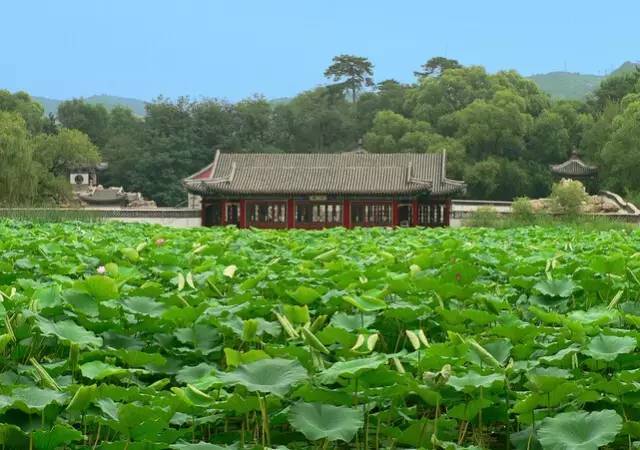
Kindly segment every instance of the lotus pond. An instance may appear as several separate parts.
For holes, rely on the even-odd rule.
[[[0,449],[15,449],[192,450],[256,448],[306,449],[317,448],[561,449],[634,448],[640,439],[640,302],[640,233],[624,231],[590,232],[569,228],[395,230],[257,231],[230,228],[178,230],[146,225],[61,223],[46,224],[0,221]]]

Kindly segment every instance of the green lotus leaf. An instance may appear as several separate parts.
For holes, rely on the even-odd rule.
[[[237,448],[236,446],[224,446],[208,443],[202,442],[197,443],[178,443],[170,445],[170,449],[181,450],[233,450]]]
[[[43,335],[51,335],[55,336],[64,342],[76,344],[81,348],[94,347],[98,347],[102,345],[102,338],[98,337],[92,332],[78,325],[74,322],[70,320],[66,320],[58,322],[52,322],[42,317],[37,317],[36,324]]]
[[[330,367],[324,370],[318,377],[320,382],[326,384],[334,383],[339,377],[352,377],[363,371],[375,369],[387,362],[387,357],[380,355],[376,355],[370,357],[336,362]]]
[[[205,363],[201,363],[195,366],[187,366],[179,370],[176,376],[176,381],[182,384],[189,384],[193,385],[199,389],[205,390],[216,384],[222,382],[215,374],[216,367]]]
[[[585,311],[580,310],[572,311],[568,314],[569,318],[582,324],[587,324],[604,325],[612,322],[619,317],[618,311],[608,309],[605,307],[596,307]]]
[[[618,355],[632,352],[636,348],[637,342],[635,338],[628,336],[615,336],[599,334],[590,340],[585,351],[583,351],[584,354],[597,360],[610,361],[615,360]]]
[[[161,303],[147,297],[130,297],[122,301],[122,304],[125,310],[135,314],[152,317],[161,317],[166,310],[166,307]]]
[[[178,443],[168,446],[172,449],[179,450],[233,450],[237,449],[237,446],[225,446],[208,443],[202,442],[197,443]]]
[[[527,372],[526,375],[533,385],[534,389],[543,392],[550,392],[567,379],[571,377],[571,374],[568,370],[556,367],[535,367]]]
[[[589,413],[585,411],[568,412],[559,414],[554,417],[549,417],[544,419],[538,431],[538,439],[545,450],[596,450],[600,447],[612,442],[620,431],[622,427],[622,419],[614,410],[603,410]]]
[[[34,292],[33,297],[37,302],[38,307],[41,309],[54,308],[62,304],[61,295],[61,289],[59,285],[53,285],[38,289]]]
[[[321,296],[320,292],[312,288],[304,286],[297,286],[296,290],[288,292],[289,296],[299,303],[303,305],[307,305],[312,303],[319,299]]]
[[[343,297],[344,301],[354,306],[359,310],[365,312],[373,312],[385,309],[387,305],[385,301],[369,295],[364,295],[360,296],[347,296]]]
[[[216,350],[220,334],[218,330],[211,326],[203,324],[197,324],[192,327],[186,328],[180,328],[175,330],[174,334],[179,341],[184,344],[188,344],[205,355],[210,353]]]
[[[55,403],[62,404],[63,400],[68,396],[64,393],[47,389],[41,389],[33,386],[24,388],[17,388],[12,391],[10,395],[0,395],[0,412],[10,408],[15,408],[29,414],[42,411],[48,404]]]
[[[289,415],[289,421],[293,428],[304,434],[307,439],[313,440],[326,439],[329,441],[341,440],[349,443],[353,438],[358,430],[363,426],[363,414],[361,410],[318,403],[313,403],[297,402],[290,408]]]
[[[470,371],[462,376],[451,376],[448,381],[448,384],[458,391],[466,391],[482,387],[487,388],[491,387],[495,383],[504,381],[504,376],[496,373],[485,375],[480,374],[474,371]]]
[[[366,329],[375,322],[376,318],[374,314],[360,314],[350,315],[343,312],[338,312],[332,316],[330,324],[336,327],[344,329],[348,331],[354,331],[362,328]]]
[[[79,387],[68,404],[66,410],[77,413],[84,411],[95,398],[97,390],[97,384],[87,386],[83,385]]]
[[[79,431],[67,425],[55,424],[52,429],[44,430],[38,430],[33,433],[33,439],[36,450],[55,450],[64,446],[65,447],[73,442],[84,440],[84,435]]]
[[[571,279],[564,279],[560,280],[556,279],[546,280],[536,283],[533,287],[533,289],[544,295],[551,297],[557,297],[566,298],[571,296],[578,288],[576,284]]]
[[[282,397],[293,387],[308,376],[306,371],[297,361],[279,358],[259,360],[255,362],[240,366],[231,372],[223,373],[219,373],[218,376],[224,383],[231,385],[239,384],[245,387],[252,392],[256,392],[271,393]]]
[[[98,301],[103,301],[118,298],[118,286],[115,280],[107,276],[101,275],[93,275],[77,283],[77,287],[78,287],[86,291]]]
[[[94,380],[99,380],[113,376],[118,377],[126,375],[130,372],[128,369],[123,368],[111,365],[101,361],[90,361],[79,366],[81,372],[84,377]]]

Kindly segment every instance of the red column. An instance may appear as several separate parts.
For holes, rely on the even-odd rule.
[[[411,226],[414,226],[412,227],[418,226],[418,203],[416,199],[415,198],[412,202],[412,221]]]
[[[223,225],[223,226],[227,224],[226,209],[226,202],[225,200],[221,200],[220,202],[221,214],[221,225]]]
[[[201,200],[201,226],[205,226],[205,213],[206,203],[203,198],[203,200]]]
[[[246,202],[243,198],[239,201],[240,205],[240,209],[239,214],[240,214],[239,221],[239,228],[246,228]]]
[[[392,200],[392,226],[395,227],[399,226],[399,217],[398,204],[397,200]]]
[[[287,204],[287,227],[290,228],[294,228],[295,226],[295,213],[294,209],[295,207],[294,200],[292,199],[288,199]]]
[[[345,228],[351,228],[351,207],[350,200],[346,199],[344,200],[343,201],[343,224]]]
[[[450,226],[450,221],[452,205],[451,199],[450,198],[446,200],[444,207],[444,226]]]

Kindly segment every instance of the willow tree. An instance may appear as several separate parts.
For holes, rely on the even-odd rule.
[[[16,113],[0,112],[0,205],[9,206],[33,204],[37,197],[37,189],[39,177],[39,170],[38,165],[33,159],[33,143],[28,132],[25,120]]]

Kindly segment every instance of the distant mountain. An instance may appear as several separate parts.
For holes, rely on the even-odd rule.
[[[140,116],[145,116],[145,106],[146,102],[138,99],[129,98],[105,95],[95,95],[83,99],[88,103],[93,104],[100,104],[104,106],[109,110],[116,106],[122,106],[130,108],[134,113]],[[33,97],[33,99],[41,104],[45,110],[45,114],[53,113],[56,114],[58,106],[63,100],[53,99],[42,97]]]
[[[562,99],[584,99],[587,94],[595,90],[604,78],[603,76],[566,72],[553,72],[545,74],[538,74],[528,77],[537,84],[539,88],[555,98]]]
[[[545,74],[538,74],[528,77],[532,80],[543,90],[555,98],[563,99],[578,100],[584,99],[589,93],[594,91],[604,79],[608,77],[621,75],[629,72],[640,66],[640,63],[627,61],[618,68],[606,76],[595,75],[566,72],[552,72]]]

